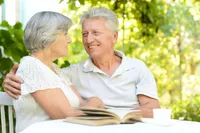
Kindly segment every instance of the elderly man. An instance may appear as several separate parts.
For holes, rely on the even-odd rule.
[[[116,14],[112,11],[105,8],[92,8],[87,12],[85,12],[81,19],[82,29],[82,38],[85,49],[89,56],[89,58],[84,62],[74,65],[62,69],[65,74],[70,78],[72,83],[76,86],[78,91],[84,99],[89,97],[96,96],[103,100],[104,104],[108,107],[129,107],[142,110],[143,114],[143,117],[152,117],[152,108],[160,108],[156,87],[156,83],[152,74],[144,63],[140,60],[126,57],[123,53],[113,49],[116,43],[118,38],[118,34],[117,30],[118,26],[118,20]],[[12,70],[7,75],[3,83],[4,88],[7,93],[14,98],[17,98],[20,93],[20,83],[23,83],[22,79],[19,78],[14,75],[17,68],[15,65]]]

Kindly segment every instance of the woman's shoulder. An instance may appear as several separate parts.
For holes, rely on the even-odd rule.
[[[19,66],[19,68],[26,66],[32,66],[33,67],[39,64],[37,60],[38,59],[33,58],[35,57],[27,56],[23,56],[25,57],[21,58]]]
[[[46,69],[46,66],[38,59],[34,57],[30,56],[27,56],[23,57],[20,61],[19,68],[17,69],[21,70],[19,69],[23,70],[30,69],[34,70],[38,70],[43,71],[41,70]]]
[[[42,77],[52,77],[53,72],[51,72],[51,70],[44,64],[38,59],[35,58],[30,56],[27,56],[23,57],[20,61],[20,63],[16,74],[19,75],[17,74],[21,74],[25,75],[24,74],[27,76],[31,76],[32,73],[32,77],[34,75],[38,75]],[[26,75],[27,73],[28,75]]]
[[[16,75],[24,80],[24,84],[21,85],[22,94],[28,94],[42,89],[43,90],[49,88],[61,88],[62,83],[57,75],[48,67],[40,61],[40,60],[33,57],[31,57],[27,56],[29,57],[24,57],[21,59],[19,67],[17,71]]]

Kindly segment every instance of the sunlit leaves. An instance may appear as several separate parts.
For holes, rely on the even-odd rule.
[[[173,112],[172,117],[176,119],[186,120],[195,121],[200,121],[200,96],[198,95],[192,95],[190,96],[186,98],[188,99],[181,101],[179,101],[177,105],[176,103],[176,106],[169,107],[173,110]],[[189,113],[190,112],[192,113]]]
[[[0,0],[0,6],[4,1],[5,0]]]
[[[0,25],[0,46],[1,50],[0,63],[0,85],[2,81],[2,80],[5,75],[10,69],[12,66],[14,62],[19,62],[22,57],[28,54],[28,53],[24,45],[23,40],[23,35],[22,24],[18,22],[13,26],[9,25],[9,23],[8,22],[4,20]]]

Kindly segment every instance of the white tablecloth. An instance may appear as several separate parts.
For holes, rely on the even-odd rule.
[[[84,125],[76,124],[65,122],[62,121],[64,120],[50,120],[52,121],[41,122],[33,124],[27,128],[23,131],[20,133],[200,133],[200,122],[182,121],[174,120],[176,124],[168,126],[163,126],[152,124],[143,123],[139,122],[134,124],[123,124],[115,125],[95,126],[88,126]]]

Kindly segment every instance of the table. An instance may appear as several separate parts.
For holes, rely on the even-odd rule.
[[[95,126],[91,126],[76,124],[65,122],[62,120],[51,120],[49,121],[41,122],[33,124],[28,127],[23,131],[20,133],[130,133],[128,132],[133,133],[200,133],[200,122],[182,121],[176,120],[172,120],[176,122],[174,125],[168,126],[163,126],[152,124],[144,123],[140,122],[133,124],[123,124],[115,125]]]

